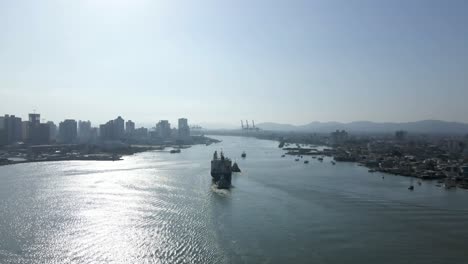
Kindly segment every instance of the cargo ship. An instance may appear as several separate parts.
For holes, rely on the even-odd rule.
[[[223,152],[220,153],[220,157],[218,157],[218,154],[216,150],[213,155],[213,158],[211,162],[211,175],[213,179],[213,181],[219,189],[225,189],[230,188],[231,184],[232,172],[232,161],[224,156]]]

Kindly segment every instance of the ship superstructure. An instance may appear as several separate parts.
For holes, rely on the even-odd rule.
[[[223,188],[221,189],[229,188],[231,185],[232,171],[232,161],[224,156],[223,152],[220,153],[220,157],[218,157],[218,154],[216,150],[213,155],[213,158],[211,162],[211,175],[213,179],[218,188]]]

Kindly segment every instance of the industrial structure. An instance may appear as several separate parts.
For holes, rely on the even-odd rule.
[[[251,125],[250,126],[248,120],[245,120],[245,125],[243,120],[241,120],[241,129],[244,131],[258,131],[259,129],[259,128],[255,126],[255,124],[254,120],[251,121]]]

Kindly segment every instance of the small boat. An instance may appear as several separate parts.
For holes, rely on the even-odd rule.
[[[297,159],[296,157],[295,161],[299,161],[298,157]]]
[[[306,160],[305,159],[304,164],[308,164],[309,162],[310,161]]]
[[[332,161],[331,160],[332,165],[336,165],[336,162]]]
[[[284,158],[286,156],[284,154],[280,156]]]
[[[246,155],[245,150],[241,155],[242,158],[246,158]]]
[[[234,172],[241,172],[241,171],[237,163],[235,162],[234,162],[231,168],[231,171]]]
[[[418,181],[418,185],[421,185],[422,184],[421,181]]]
[[[324,160],[322,159],[324,158],[320,157],[317,159],[322,162]]]
[[[411,184],[408,188],[408,190],[414,190],[414,186],[412,185]]]
[[[314,156],[311,158],[315,159],[318,157]]]
[[[177,153],[181,153],[181,150],[179,149],[172,149],[174,150],[170,150],[171,155],[172,154]]]

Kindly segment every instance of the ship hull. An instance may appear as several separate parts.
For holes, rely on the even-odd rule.
[[[218,160],[212,160],[211,163],[211,175],[213,179],[213,181],[217,186],[219,188],[229,188],[231,185],[232,174],[231,167],[231,161],[227,159],[222,160],[220,159]]]

